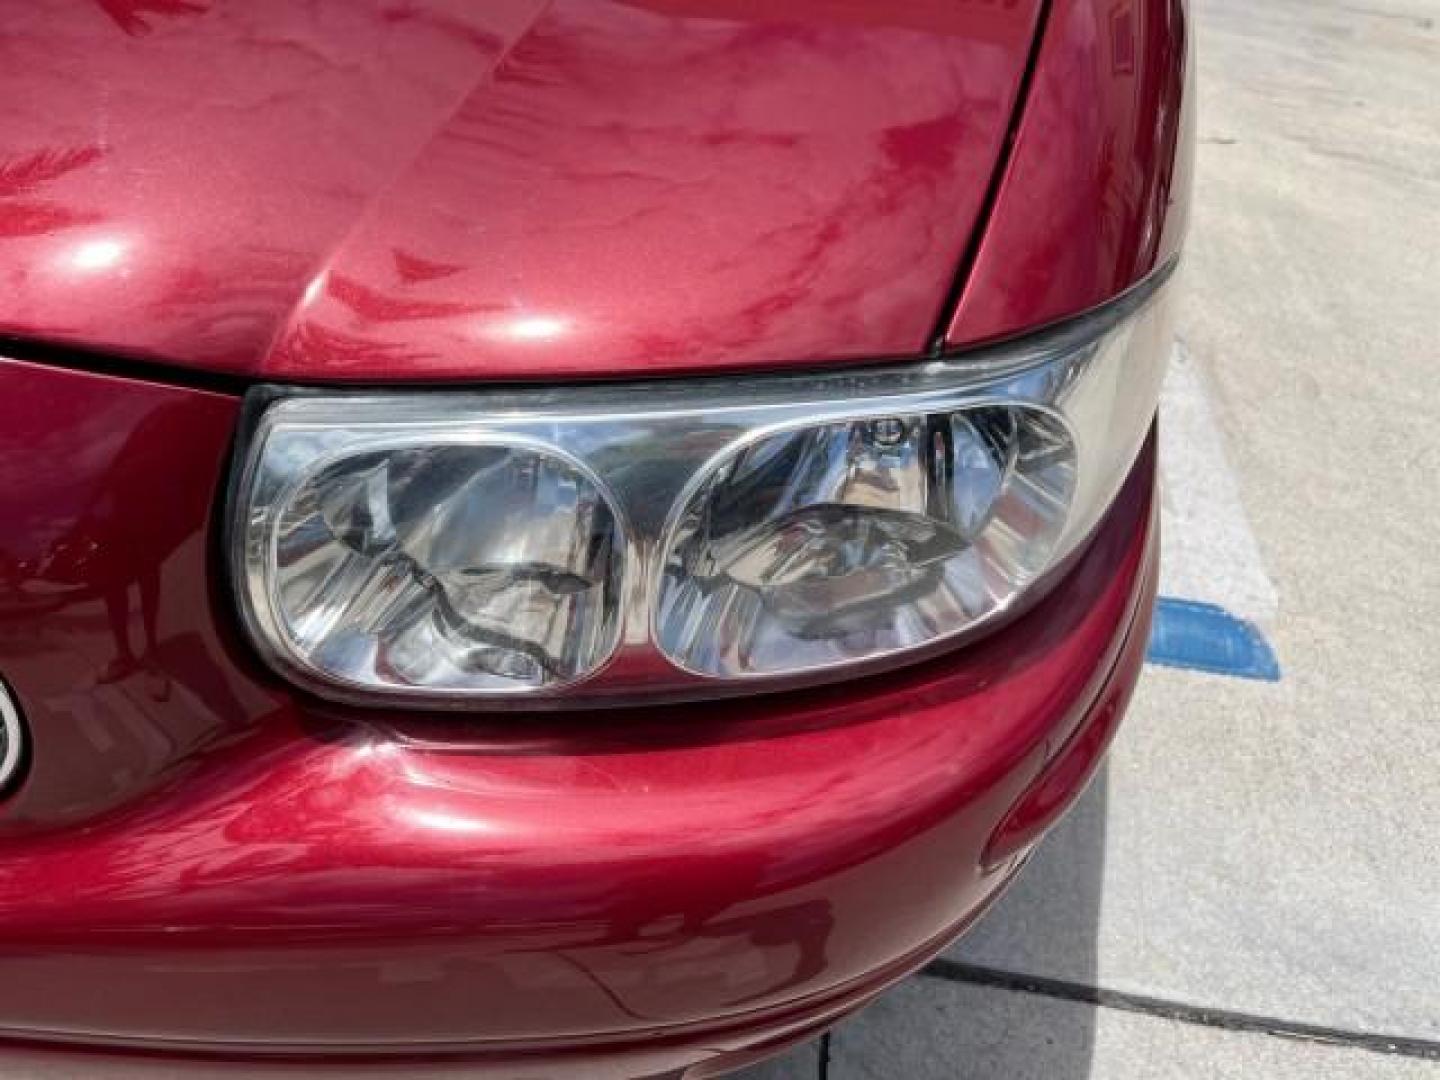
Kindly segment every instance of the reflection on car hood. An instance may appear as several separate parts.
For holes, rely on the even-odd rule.
[[[1000,150],[1030,42],[1038,0],[795,0],[782,5],[755,0],[373,0],[300,6],[288,0],[38,0],[7,11],[0,63],[0,332],[229,374],[315,380],[535,378],[742,367],[917,353],[933,332]]]

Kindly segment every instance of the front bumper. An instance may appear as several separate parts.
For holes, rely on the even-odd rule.
[[[33,459],[38,441],[69,449],[63,466],[0,473],[0,516],[17,524],[0,597],[0,666],[28,717],[35,748],[27,781],[0,805],[0,1060],[62,1069],[75,1059],[154,1076],[159,1053],[169,1068],[202,1075],[224,1058],[353,1070],[361,1061],[412,1076],[417,1065],[551,1075],[567,1062],[591,1077],[727,1068],[825,1025],[936,953],[996,895],[1034,840],[1077,795],[1102,754],[1140,670],[1155,585],[1154,446],[1148,447],[1097,535],[1045,601],[981,642],[917,667],[804,693],[614,713],[479,719],[351,712],[298,695],[262,670],[232,635],[227,599],[216,591],[213,509],[239,402],[224,395],[4,362],[0,460]]]

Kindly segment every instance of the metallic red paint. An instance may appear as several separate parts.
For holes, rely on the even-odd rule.
[[[1188,221],[1194,120],[1193,51],[1183,0],[1054,0],[1013,150],[989,221],[945,340],[952,347],[1028,331],[1099,305],[1137,282],[1177,253]]]
[[[882,4],[827,0],[542,0],[291,3],[0,0],[0,267],[6,292],[0,332],[239,375],[336,380],[594,376],[896,356],[921,352],[942,313],[956,263],[976,224],[1029,49],[1039,0],[912,0]]]
[[[0,603],[0,660],[35,733],[34,765],[22,788],[0,803],[1,1021],[14,1053],[51,1041],[182,1052],[473,1056],[508,1075],[564,1064],[655,1072],[724,1058],[821,1025],[922,961],[978,912],[1015,864],[981,865],[994,832],[1063,746],[1123,700],[1138,674],[1154,582],[1153,453],[1149,448],[1093,543],[1038,608],[964,652],[882,676],[797,694],[614,714],[451,720],[394,713],[355,715],[304,698],[268,677],[234,641],[212,570],[214,505],[238,402],[217,394],[5,361],[0,409],[0,519],[9,522]]]
[[[38,744],[22,789],[0,802],[0,844],[6,845],[0,882],[8,881],[10,843],[20,836],[86,826],[109,810],[177,777],[174,771],[193,755],[244,732],[281,701],[236,674],[221,640],[233,620],[215,591],[207,524],[223,473],[239,401],[214,394],[0,360],[0,522],[0,670],[16,691]]]

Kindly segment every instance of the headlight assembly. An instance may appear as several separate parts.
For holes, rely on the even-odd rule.
[[[1122,483],[1152,422],[1169,342],[1166,270],[1103,310],[1032,338],[944,359],[808,374],[557,388],[372,392],[262,392],[234,484],[231,529],[237,594],[249,633],[269,663],[319,694],[358,703],[464,707],[504,703],[592,704],[811,682],[952,646],[1010,609],[1086,539]]]

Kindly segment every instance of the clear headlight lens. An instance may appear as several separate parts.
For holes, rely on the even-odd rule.
[[[1107,308],[1047,334],[949,359],[823,374],[525,390],[268,394],[238,465],[232,517],[237,593],[250,635],[271,664],[319,693],[355,702],[462,706],[479,700],[529,702],[695,696],[763,682],[785,687],[951,644],[1011,607],[1085,540],[1120,487],[1152,422],[1170,339],[1166,271]]]

